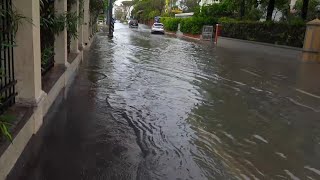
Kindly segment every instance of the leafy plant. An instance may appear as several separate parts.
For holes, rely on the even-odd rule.
[[[0,118],[0,140],[3,136],[4,137],[8,139],[11,141],[12,141],[12,136],[9,131],[9,126],[10,128],[13,124],[11,122],[14,118],[12,116],[8,115],[1,115]]]
[[[295,23],[271,22],[266,22],[244,21],[234,21],[236,20],[229,21],[225,20],[220,22],[223,26],[222,36],[227,37],[254,41],[270,43],[275,44],[285,45],[297,47],[302,47],[303,43],[306,26],[305,23],[293,22]]]
[[[52,46],[47,48],[46,48],[42,50],[41,55],[41,64],[42,66],[47,64],[52,56],[54,56],[54,47]]]
[[[65,15],[65,22],[67,30],[71,38],[75,38],[74,39],[78,38],[78,32],[77,27],[78,29],[79,16],[77,16],[76,12],[67,12]]]
[[[186,33],[196,34],[200,34],[204,25],[211,25],[215,26],[216,23],[217,25],[217,20],[216,18],[200,17],[192,17],[190,18],[185,18],[181,19],[181,32]]]
[[[6,8],[1,8],[0,11],[0,19],[1,19],[6,23],[7,23],[5,27],[4,28],[0,28],[0,37],[4,37],[5,38],[1,38],[0,45],[0,50],[3,51],[7,49],[7,48],[11,48],[16,46],[15,41],[14,39],[19,26],[20,25],[22,20],[26,20],[29,21],[28,19],[20,14],[15,10],[13,6],[8,6],[7,4]],[[3,115],[3,110],[1,110],[0,114],[0,138],[5,137],[11,141],[12,141],[12,137],[8,129],[12,124],[10,123],[11,117],[7,115]],[[1,67],[3,68],[0,68],[0,75],[1,77],[5,76],[4,71],[5,67]],[[2,105],[3,99],[1,96],[0,101],[0,105]],[[0,7],[6,7],[4,5],[0,3]],[[1,60],[3,60],[2,57]]]
[[[3,37],[3,34],[9,34],[13,35],[13,39],[14,38],[19,26],[20,25],[22,20],[27,20],[27,18],[18,13],[12,6],[10,6],[5,9],[1,8],[0,11],[0,18],[9,22],[9,25],[2,29],[1,27],[0,30],[0,36]],[[8,48],[15,47],[16,45],[14,39],[11,40],[7,39],[2,39],[0,43],[0,47],[1,51]],[[4,7],[3,6],[0,2],[0,7]]]
[[[163,17],[162,16],[161,21],[164,25],[165,29],[169,31],[177,31],[178,29],[178,24],[179,24],[181,20],[182,19],[178,18]]]

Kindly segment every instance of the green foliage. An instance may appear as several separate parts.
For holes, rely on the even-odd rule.
[[[176,32],[178,29],[178,24],[180,23],[181,19],[179,18],[175,18],[165,17],[167,18],[162,17],[161,20],[162,24],[163,23],[166,30]]]
[[[0,11],[0,19],[4,19],[9,20],[10,24],[3,29],[0,29],[0,36],[3,37],[3,34],[12,34],[14,38],[20,24],[21,24],[22,20],[29,21],[27,18],[17,12],[14,7],[9,7],[5,9],[1,8]],[[0,50],[2,51],[6,49],[6,48],[15,47],[16,45],[14,41],[10,41],[7,39],[3,39],[0,43]],[[1,3],[0,2],[0,7],[4,6]]]
[[[9,131],[9,129],[12,125],[12,123],[11,123],[14,118],[13,116],[7,115],[1,115],[0,118],[0,139],[4,137],[11,141],[12,141],[12,136]]]
[[[65,14],[66,27],[69,34],[71,38],[76,39],[78,38],[78,29],[77,31],[79,19],[81,17],[77,16],[76,12],[69,12]]]
[[[149,20],[154,18],[155,17],[153,16],[157,16],[163,13],[164,11],[165,4],[165,0],[144,0],[138,1],[140,0],[134,0],[134,4],[133,6],[134,8],[132,12],[133,16],[140,20]],[[152,15],[153,17],[151,17]]]
[[[107,4],[106,3],[104,0],[90,0],[89,8],[90,12],[91,13],[97,16],[98,16],[99,13],[104,11],[106,7]]]
[[[222,36],[227,37],[241,39],[261,42],[298,47],[302,47],[304,38],[304,35],[306,27],[304,23],[298,23],[298,22],[290,24],[289,23],[271,22],[265,22],[243,21],[233,21],[229,22],[226,20],[222,20],[221,22],[223,29]]]
[[[309,0],[308,9],[307,20],[312,20],[316,18],[316,13],[315,9],[318,4],[320,4],[320,1],[318,0]],[[296,16],[301,16],[301,11],[303,4],[303,0],[297,0],[296,4],[295,4],[294,8],[297,12]]]
[[[53,55],[54,57],[54,48],[52,45],[51,47],[45,48],[42,50],[41,55],[41,64],[42,66],[47,64],[48,63],[50,58],[52,58]]]
[[[153,19],[155,17],[160,15],[160,14],[159,10],[154,10],[150,12],[148,16],[149,19]]]
[[[186,33],[196,34],[200,34],[204,25],[214,25],[217,23],[217,19],[215,18],[197,17],[192,17],[190,18],[185,18],[181,19],[181,26],[180,28],[181,32]]]
[[[232,10],[231,9],[228,5],[227,3],[218,3],[216,4],[209,5],[207,6],[203,6],[201,10],[201,13],[199,10],[196,14],[196,16],[203,17],[217,17],[215,18],[226,16],[232,16],[233,14]]]
[[[181,5],[184,12],[195,12],[198,8],[199,10],[199,6],[200,0],[180,0],[180,5]]]
[[[253,8],[251,9],[245,14],[244,19],[249,20],[255,21],[259,21],[263,15],[263,12],[260,10],[256,8]]]
[[[77,38],[77,25],[79,20],[79,16],[77,16],[75,12],[67,12],[63,14],[56,15],[52,12],[47,16],[46,17],[42,16],[40,18],[40,26],[41,26],[56,35],[63,31],[66,27],[72,38]]]
[[[68,32],[72,38],[76,38],[78,37],[77,32],[77,27],[82,18],[81,15],[77,16],[76,12],[66,12],[62,14],[57,14],[54,10],[53,6],[44,6],[44,3],[41,9],[40,26],[47,31],[51,32],[56,35],[63,31],[65,28],[69,31]]]

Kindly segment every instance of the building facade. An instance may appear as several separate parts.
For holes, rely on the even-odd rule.
[[[220,0],[201,0],[199,4],[201,6],[210,5],[216,3],[220,3]]]

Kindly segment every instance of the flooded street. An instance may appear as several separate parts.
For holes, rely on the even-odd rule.
[[[258,45],[267,49],[252,48],[245,52],[240,48],[247,48],[240,45],[233,46],[226,44],[216,48],[209,44],[174,37],[150,34],[150,30],[142,25],[137,29],[130,29],[125,25],[116,22],[114,39],[109,39],[105,33],[98,33],[91,47],[88,58],[82,65],[74,84],[69,90],[69,94],[53,117],[55,121],[47,134],[39,157],[20,179],[40,180],[119,179],[159,179],[163,180],[172,179],[274,179],[311,180],[320,179],[320,80],[320,64],[301,64],[286,53],[294,50],[282,50],[283,56],[272,55],[267,46]]]

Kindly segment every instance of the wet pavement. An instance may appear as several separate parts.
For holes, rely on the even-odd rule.
[[[35,163],[21,176],[22,180],[58,180],[151,179],[275,179],[320,179],[320,87],[319,83],[320,71],[320,64],[300,64],[297,57],[298,52],[288,49],[281,49],[229,40],[222,40],[217,48],[207,44],[168,36],[152,35],[146,27],[142,26],[137,29],[131,29],[117,22],[114,39],[110,40],[105,33],[98,33],[91,47],[88,58],[83,62],[78,75],[66,98],[53,117],[54,122],[46,134],[44,144]]]

